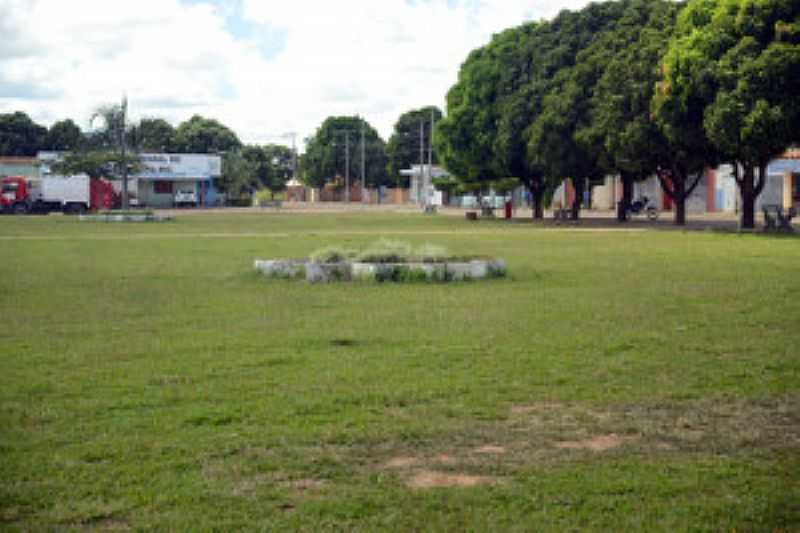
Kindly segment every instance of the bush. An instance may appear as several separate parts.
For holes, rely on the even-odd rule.
[[[407,243],[399,241],[393,241],[386,239],[382,239],[372,244],[365,250],[357,255],[356,259],[361,262],[382,263],[398,263],[407,262],[411,256],[411,246]]]
[[[317,263],[339,263],[347,261],[353,258],[356,253],[350,250],[334,246],[329,246],[313,252],[310,256],[310,261]]]
[[[446,248],[442,246],[426,243],[415,250],[415,259],[424,263],[434,263],[441,262],[448,258],[448,252]]]

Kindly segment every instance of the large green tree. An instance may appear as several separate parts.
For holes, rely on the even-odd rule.
[[[624,222],[631,202],[634,182],[651,176],[668,161],[669,144],[651,115],[650,105],[659,74],[658,65],[673,32],[676,17],[683,4],[662,0],[635,0],[629,2],[618,24],[586,52],[586,57],[602,61],[604,65],[602,74],[595,85],[591,97],[590,120],[578,134],[585,142],[602,144],[605,155],[605,163],[611,173],[620,175],[623,186],[622,202],[618,205],[617,218]],[[610,56],[607,50],[614,50]]]
[[[7,156],[35,156],[37,152],[45,147],[47,132],[46,128],[36,123],[24,112],[18,111],[13,113],[0,114],[0,155]]]
[[[65,119],[54,123],[48,130],[45,143],[47,149],[55,151],[70,151],[79,149],[83,145],[84,137],[82,132],[78,125],[71,119]]]
[[[795,0],[697,0],[690,3],[679,18],[676,34],[664,59],[663,78],[654,104],[666,131],[674,136],[681,135],[688,123],[693,131],[700,131],[722,160],[733,162],[742,200],[741,228],[755,227],[755,202],[767,180],[766,168],[770,160],[800,139],[800,61],[800,4]]]
[[[404,180],[399,171],[409,169],[412,165],[420,163],[420,147],[423,146],[424,160],[427,164],[429,155],[428,150],[431,139],[432,124],[442,120],[442,111],[433,105],[409,111],[402,114],[394,125],[393,132],[386,145],[386,153],[388,160],[387,170],[390,178],[400,183]],[[434,150],[432,157],[434,165],[439,163],[438,154]],[[419,141],[422,136],[422,143]]]
[[[173,138],[173,147],[176,152],[187,153],[198,153],[202,154],[226,152],[240,149],[242,144],[234,132],[217,120],[195,115],[188,120],[180,124],[176,129]]]
[[[247,145],[242,150],[242,155],[252,166],[257,181],[259,185],[268,189],[272,195],[286,189],[286,184],[292,177],[294,161],[294,155],[292,149],[284,145],[268,144],[263,146],[253,145]]]
[[[131,144],[137,151],[144,152],[151,152],[166,153],[174,151],[174,145],[175,129],[170,123],[163,119],[159,118],[143,118],[136,124],[132,126],[130,134]]]
[[[235,201],[244,195],[248,195],[258,187],[257,169],[255,165],[243,155],[242,151],[237,150],[223,154],[222,167],[222,174],[217,182],[219,189],[223,192],[227,194],[229,201]]]
[[[386,171],[387,161],[384,142],[374,128],[363,118],[356,116],[328,117],[312,136],[306,140],[306,150],[303,162],[306,183],[313,187],[321,187],[338,176],[344,177],[347,172],[351,184],[360,179],[362,147],[361,140],[363,130],[364,146],[365,178],[368,186],[388,184]]]

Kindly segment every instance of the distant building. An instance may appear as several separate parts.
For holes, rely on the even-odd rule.
[[[399,174],[410,177],[410,200],[419,205],[441,205],[441,192],[436,190],[432,182],[433,179],[449,177],[449,173],[444,168],[434,165],[414,165],[409,169],[401,170]]]
[[[220,155],[195,154],[143,153],[138,155],[142,164],[142,170],[129,176],[129,191],[134,204],[152,207],[170,207],[174,205],[175,192],[180,191],[194,191],[199,206],[214,205],[217,199],[217,191],[214,181],[220,177],[222,168],[222,159]],[[41,167],[41,175],[51,174],[50,166],[64,157],[64,153],[52,152],[40,152],[37,157]],[[114,180],[115,189],[119,191],[121,187],[121,180]]]
[[[40,176],[39,161],[34,157],[1,156],[0,159],[0,177],[11,176],[23,176],[27,178],[37,178]]]
[[[710,213],[717,212],[738,213],[741,205],[740,193],[734,177],[734,169],[732,164],[725,164],[713,169],[706,169],[697,186],[686,202],[687,213]],[[791,149],[768,164],[766,183],[756,202],[756,210],[759,211],[762,205],[781,205],[785,208],[800,206],[800,149]],[[594,187],[592,193],[592,208],[597,209],[613,209],[622,197],[622,183],[618,177],[607,177],[603,185]],[[634,199],[643,196],[649,196],[662,210],[671,210],[673,206],[668,196],[664,194],[656,178],[651,177],[646,180],[634,184]]]

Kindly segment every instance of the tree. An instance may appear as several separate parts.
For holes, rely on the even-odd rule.
[[[45,143],[47,149],[55,151],[70,151],[79,149],[82,146],[84,138],[81,129],[70,119],[66,119],[54,123],[48,130]]]
[[[260,185],[269,189],[272,196],[276,193],[286,189],[286,184],[292,177],[294,155],[292,149],[283,145],[269,144],[264,146],[248,145],[243,148],[242,155],[252,166],[257,181]]]
[[[45,145],[47,133],[47,128],[35,123],[25,112],[18,111],[10,114],[0,114],[0,155],[7,156],[35,156]]]
[[[359,179],[361,158],[361,135],[363,127],[364,141],[364,159],[367,184],[372,186],[387,184],[386,168],[387,162],[384,142],[374,128],[363,118],[356,116],[327,117],[312,137],[306,139],[306,151],[303,162],[306,183],[313,187],[321,187],[335,178],[349,173],[350,184]]]
[[[158,118],[144,118],[137,124],[132,127],[130,132],[131,144],[137,151],[144,152],[163,152],[167,153],[173,151],[175,129],[166,120]]]
[[[130,167],[130,159],[127,145],[129,133],[129,127],[127,121],[127,98],[124,97],[120,104],[109,104],[99,107],[92,116],[91,122],[98,120],[103,124],[90,138],[92,143],[97,149],[108,153],[108,160],[113,162],[113,171],[122,178],[122,190],[121,199],[122,209],[128,209],[129,205],[128,182],[128,175]],[[89,158],[88,163],[92,162],[93,158]]]
[[[258,184],[255,165],[246,159],[239,150],[223,154],[222,174],[217,182],[220,190],[228,195],[229,198],[239,198],[244,194],[248,194],[257,188]]]
[[[393,131],[386,146],[386,153],[388,160],[387,173],[399,184],[403,178],[399,172],[404,169],[410,169],[412,165],[420,163],[420,130],[422,130],[422,145],[424,149],[424,160],[427,164],[432,122],[436,123],[442,119],[442,111],[434,106],[428,106],[403,113],[395,123]],[[433,163],[438,164],[439,160],[438,155],[434,150],[432,154]]]
[[[173,138],[173,146],[175,151],[183,153],[198,153],[202,154],[226,152],[239,149],[242,144],[234,132],[216,120],[195,115],[187,121],[181,123],[175,131]]]
[[[63,159],[55,163],[52,167],[54,173],[68,175],[85,173],[93,179],[98,179],[119,173],[122,161],[119,153],[110,151],[95,151],[77,150],[66,154]],[[138,172],[141,168],[141,162],[134,154],[126,153],[125,160],[129,171]]]
[[[622,201],[618,206],[617,216],[619,221],[625,221],[632,199],[634,182],[650,177],[667,160],[668,142],[651,116],[650,104],[658,76],[658,64],[673,32],[676,16],[683,5],[665,0],[634,0],[628,2],[620,19],[612,31],[608,31],[583,52],[581,60],[602,64],[602,73],[593,88],[589,107],[590,119],[575,135],[585,144],[601,145],[603,165],[612,174],[619,174],[623,185]]]
[[[675,39],[671,43],[664,60],[663,77],[654,103],[666,129],[675,132],[687,123],[703,134],[722,159],[733,162],[742,201],[741,227],[750,229],[755,227],[755,202],[764,187],[768,162],[800,138],[800,103],[796,97],[800,92],[800,4],[790,0],[704,0],[690,3],[678,20]]]

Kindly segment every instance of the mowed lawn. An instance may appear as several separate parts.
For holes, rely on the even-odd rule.
[[[0,529],[344,530],[795,530],[800,529],[800,239],[753,235],[668,231],[578,231],[414,214],[192,214],[164,224],[93,224],[66,217],[0,217]],[[266,279],[253,272],[254,258],[302,257],[328,244],[362,247],[381,237],[446,246],[454,255],[477,254],[505,258],[511,273],[506,279],[452,284],[313,284]]]

